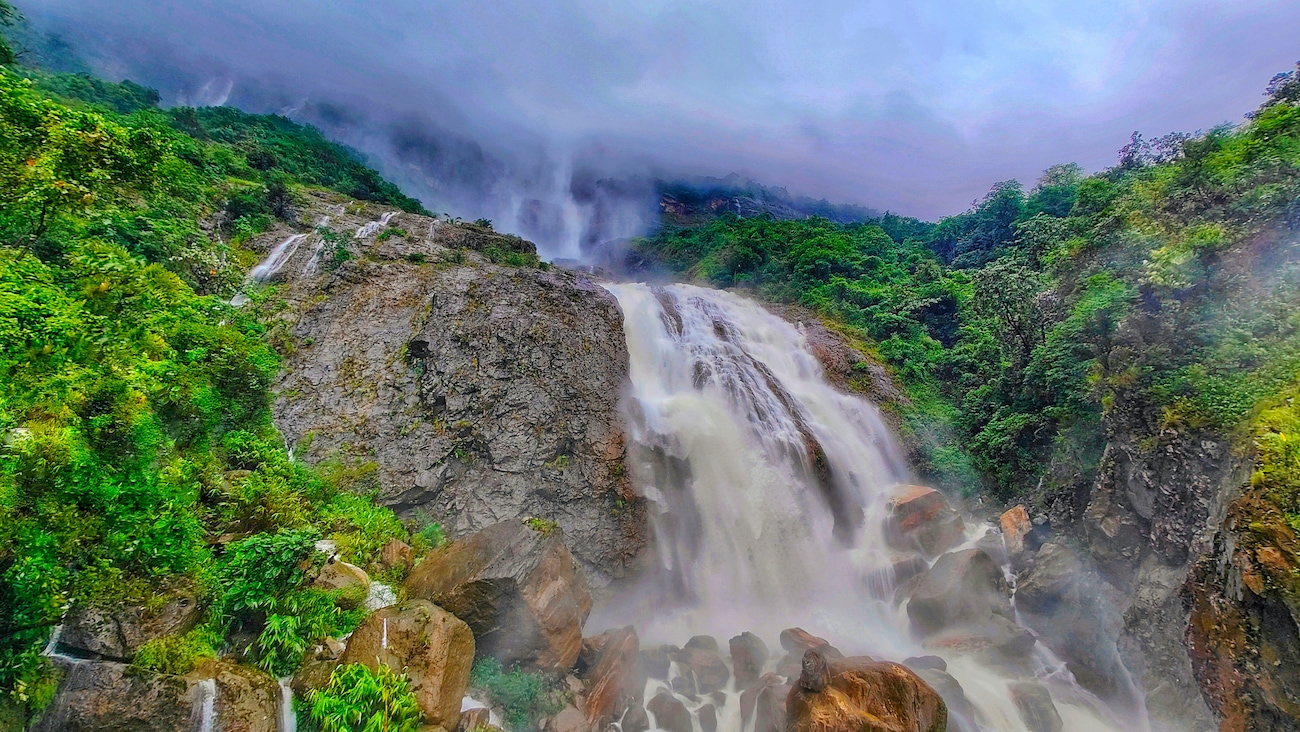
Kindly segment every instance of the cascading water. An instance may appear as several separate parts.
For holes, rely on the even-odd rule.
[[[934,653],[912,638],[905,612],[892,604],[892,565],[899,557],[886,543],[881,529],[892,489],[910,476],[890,431],[871,404],[830,387],[803,335],[794,326],[737,295],[684,285],[655,288],[639,284],[610,285],[624,313],[632,385],[629,464],[641,490],[652,501],[657,559],[637,587],[593,617],[593,625],[634,623],[644,640],[676,643],[701,632],[723,638],[748,630],[773,640],[782,628],[800,625],[828,638],[848,652],[895,660]],[[1009,688],[1016,679],[959,653],[946,653],[949,672],[963,685],[980,727],[999,730],[1024,730]],[[1058,663],[1036,679],[1050,689],[1067,730],[1143,729],[1144,722],[1121,723],[1121,716],[1078,687]],[[723,708],[718,729],[740,732],[740,716]],[[690,710],[699,702],[678,696]],[[665,686],[651,681],[646,692]]]
[[[278,732],[297,732],[297,718],[293,702],[292,677],[285,677],[278,680],[280,695],[278,706]]]
[[[217,695],[217,688],[215,679],[204,679],[197,684],[197,695],[196,712],[198,732],[213,732],[216,720],[215,704]]]

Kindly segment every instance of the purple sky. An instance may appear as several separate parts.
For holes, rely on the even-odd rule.
[[[472,137],[497,159],[543,159],[559,166],[574,153],[598,150],[612,162],[687,174],[724,175],[732,171],[807,194],[930,218],[961,211],[999,179],[1019,178],[1029,186],[1050,163],[1077,161],[1090,171],[1108,166],[1134,129],[1151,136],[1236,121],[1259,103],[1267,79],[1300,59],[1300,2],[1255,0],[1220,2],[1124,1],[777,2],[761,0],[547,0],[543,2],[388,0],[18,0],[35,20],[63,17],[87,32],[105,71],[154,83],[190,102],[219,101],[226,91],[278,100],[287,108],[306,102],[340,101],[369,120],[403,119]],[[172,70],[149,64],[164,56]]]

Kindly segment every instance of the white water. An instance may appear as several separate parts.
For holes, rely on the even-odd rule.
[[[280,696],[278,710],[278,732],[296,732],[297,717],[294,711],[293,700],[293,691],[291,685],[292,677],[279,678]]]
[[[461,709],[461,713],[480,708],[487,708],[489,713],[489,723],[494,726],[500,729],[504,729],[502,719],[497,710],[491,708],[486,704],[466,694],[462,699]]]
[[[371,611],[375,611],[396,604],[397,600],[396,593],[392,587],[384,583],[376,582],[372,581],[369,586],[367,596],[363,605],[366,610]]]
[[[275,275],[294,254],[302,241],[306,238],[306,234],[294,234],[279,243],[271,249],[266,258],[253,268],[249,273],[244,284],[244,288],[265,282]],[[238,307],[248,302],[248,297],[242,290],[231,299],[231,305]]]
[[[363,239],[374,235],[387,226],[391,220],[398,212],[394,211],[390,211],[383,214],[379,220],[374,222],[370,222],[360,227],[353,238],[357,239]]]
[[[640,588],[595,616],[592,630],[634,621],[644,641],[680,644],[694,634],[707,633],[722,641],[745,630],[759,633],[778,658],[782,651],[776,639],[780,629],[797,625],[825,638],[845,652],[899,661],[909,656],[934,655],[911,636],[905,611],[892,605],[892,562],[904,557],[884,544],[881,529],[892,488],[910,477],[893,437],[872,404],[837,391],[824,380],[821,366],[796,327],[734,294],[681,285],[654,290],[642,284],[611,285],[624,313],[632,387],[629,464],[641,490],[651,500],[657,561]],[[987,730],[1024,730],[1007,686],[1018,678],[1035,679],[1047,685],[1070,731],[1137,730],[1146,723],[1128,723],[1077,686],[1068,673],[1038,674],[1036,668],[994,671],[969,656],[942,653]],[[740,732],[739,717],[719,708],[719,731]],[[868,589],[868,577],[888,588]],[[699,704],[677,695],[693,711]]]
[[[217,690],[215,679],[204,679],[198,683],[199,697],[198,732],[213,732],[215,724],[215,705]]]

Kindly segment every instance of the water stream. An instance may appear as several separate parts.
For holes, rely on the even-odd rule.
[[[738,295],[683,285],[655,288],[639,284],[610,285],[624,313],[632,387],[629,414],[629,466],[640,490],[651,500],[656,552],[641,584],[592,617],[591,630],[634,622],[644,645],[660,642],[679,645],[695,634],[710,634],[722,642],[744,631],[756,632],[780,655],[777,637],[782,629],[797,625],[829,640],[844,652],[897,661],[937,653],[912,637],[905,609],[893,605],[893,567],[901,554],[886,544],[881,530],[894,487],[913,480],[890,430],[872,404],[834,389],[825,379],[819,362],[799,329]],[[975,710],[974,729],[1025,730],[1008,687],[1023,676],[1048,687],[1068,730],[1140,730],[1146,723],[1110,708],[1079,687],[1059,662],[1041,655],[1020,671],[988,667],[969,654],[940,652]],[[725,706],[719,710],[719,731],[741,732],[740,717]],[[965,541],[972,546],[984,529],[971,528]],[[700,703],[678,695],[691,711]],[[647,693],[668,686],[651,680]]]

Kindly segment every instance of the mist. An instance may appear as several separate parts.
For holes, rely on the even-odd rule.
[[[1152,136],[1233,122],[1258,105],[1267,79],[1294,63],[1300,4],[1270,0],[1231,3],[1187,2],[820,3],[814,11],[796,3],[684,2],[676,0],[622,4],[569,0],[538,4],[339,0],[310,4],[286,0],[36,1],[18,3],[37,33],[64,38],[96,73],[156,86],[167,104],[230,104],[255,112],[277,112],[314,125],[365,154],[371,163],[438,214],[492,219],[498,228],[532,238],[549,257],[576,257],[599,241],[641,234],[654,220],[653,180],[733,173],[805,195],[927,218],[958,213],[997,181],[1015,178],[1030,184],[1050,164],[1075,160],[1090,171],[1108,167],[1133,130]]]

